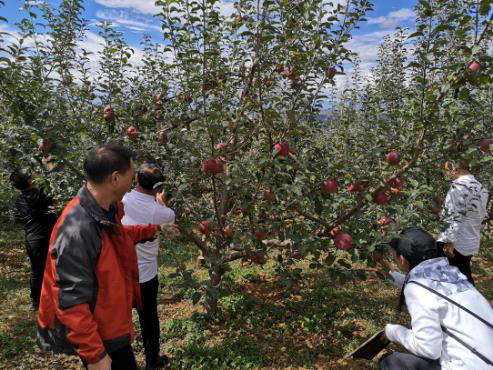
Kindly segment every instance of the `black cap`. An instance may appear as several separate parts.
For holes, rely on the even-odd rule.
[[[391,240],[390,245],[396,252],[398,255],[402,255],[406,260],[412,264],[416,264],[429,259],[438,257],[438,254],[435,240],[428,232],[416,227],[411,227],[403,230],[401,233],[399,238],[395,238]]]

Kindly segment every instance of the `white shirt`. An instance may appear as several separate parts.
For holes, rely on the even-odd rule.
[[[127,225],[137,225],[154,224],[158,225],[175,222],[175,216],[174,211],[167,207],[157,203],[154,196],[143,193],[133,190],[124,196],[123,201],[125,214],[122,220],[122,224]],[[136,247],[138,260],[139,274],[139,282],[144,283],[154,278],[157,274],[158,265],[157,264],[157,259],[159,252],[159,239],[151,241],[137,244]]]
[[[481,223],[486,216],[487,212],[488,192],[472,175],[464,175],[453,181],[446,197],[442,217],[446,224],[446,229],[439,236],[437,240],[446,243],[453,243],[456,250],[463,255],[468,256],[477,254],[479,249],[480,239],[480,231]]]
[[[430,359],[439,359],[443,370],[492,370],[493,367],[489,366],[468,349],[442,331],[441,324],[463,341],[491,360],[493,360],[493,330],[473,316],[435,294],[416,284],[408,283],[404,291],[406,303],[411,320],[411,330],[399,325],[387,324],[385,330],[386,335],[390,341],[401,344],[408,351],[414,355]],[[471,289],[447,295],[449,298],[470,310],[485,320],[493,324],[493,310],[489,303],[472,285]],[[424,278],[412,279],[430,287],[432,280]],[[445,286],[453,286],[449,283],[441,283]],[[435,263],[432,259],[428,263]]]

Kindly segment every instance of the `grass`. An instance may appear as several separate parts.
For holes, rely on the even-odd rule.
[[[395,311],[398,291],[369,272],[367,281],[335,283],[326,270],[304,270],[301,280],[295,281],[290,289],[281,283],[279,277],[268,264],[264,267],[234,265],[232,271],[222,283],[222,289],[225,294],[220,300],[218,317],[213,321],[206,320],[201,305],[192,305],[191,292],[180,284],[181,275],[173,275],[177,261],[195,278],[206,278],[206,271],[195,267],[192,254],[185,250],[182,255],[167,251],[161,258],[159,308],[162,350],[173,358],[173,369],[373,369],[377,362],[363,361],[344,361],[343,357],[389,322],[407,324],[408,316]],[[35,343],[35,317],[30,308],[28,283],[29,265],[19,232],[15,230],[0,234],[0,369],[82,369],[80,360],[74,357],[41,352]],[[493,303],[493,250],[491,242],[485,242],[480,255],[474,259],[474,271],[478,289]],[[144,366],[142,344],[139,339],[133,344],[139,365]],[[134,320],[137,334],[140,332],[136,313]],[[390,350],[398,348],[391,345]]]

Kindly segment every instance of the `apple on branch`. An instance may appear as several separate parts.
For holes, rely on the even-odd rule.
[[[386,158],[388,163],[393,166],[398,165],[400,161],[401,157],[400,153],[396,151],[392,151],[388,153],[387,152]]]
[[[134,126],[129,126],[127,130],[127,136],[128,136],[130,140],[136,140],[138,138],[139,134],[139,133],[138,129]]]
[[[347,186],[347,190],[350,192],[360,192],[363,190],[363,186],[362,181],[358,180],[352,183]]]
[[[277,154],[282,157],[286,157],[289,156],[290,151],[290,147],[288,142],[286,141],[282,141],[282,142],[275,144],[274,148],[277,150]]]
[[[376,204],[380,205],[384,205],[388,203],[388,197],[386,193],[382,191],[379,191],[373,195],[373,200]]]
[[[199,230],[202,234],[207,235],[208,235],[212,232],[213,228],[212,222],[207,220],[206,220],[199,222]]]
[[[343,250],[349,250],[352,246],[352,238],[350,234],[346,233],[341,233],[336,236],[334,243],[335,243],[336,248]]]
[[[332,237],[336,237],[341,231],[341,228],[339,226],[335,226],[337,227],[332,228],[330,232],[330,234]]]
[[[327,179],[323,181],[322,186],[322,190],[326,193],[336,193],[337,191],[337,180],[335,179]]]
[[[223,163],[220,159],[214,157],[210,157],[208,158],[203,160],[202,163],[202,171],[208,174],[218,174],[224,172],[224,168]]]
[[[265,201],[270,202],[274,201],[276,198],[276,194],[268,190],[267,190],[263,192],[263,197]]]
[[[231,237],[233,233],[233,229],[232,229],[231,225],[227,225],[223,228],[223,232],[225,236],[229,238],[230,237]]]
[[[493,139],[489,138],[482,138],[479,143],[479,147],[481,150],[482,151],[486,153],[490,152],[490,147],[492,143],[493,145]]]
[[[478,73],[480,70],[480,63],[478,61],[474,61],[469,65],[469,69],[474,73]]]
[[[333,67],[329,67],[327,71],[327,75],[328,79],[332,80],[335,76],[337,72],[335,68]]]

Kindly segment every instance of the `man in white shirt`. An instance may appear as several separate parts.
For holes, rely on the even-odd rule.
[[[455,162],[448,162],[444,165],[447,171],[447,177],[452,178],[452,183],[446,197],[444,207],[442,213],[442,217],[445,224],[445,228],[438,238],[438,244],[443,248],[439,248],[440,255],[449,257],[450,264],[458,267],[461,272],[466,275],[469,281],[474,284],[471,271],[471,260],[472,256],[477,254],[480,246],[480,230],[481,224],[487,213],[488,192],[482,185],[469,171],[469,164],[465,161],[459,161]]]
[[[159,239],[136,244],[139,273],[139,278],[143,308],[138,311],[146,360],[146,369],[157,369],[167,367],[170,360],[165,356],[160,356],[160,330],[157,309],[158,278],[157,274],[158,268],[157,258],[159,251]],[[164,205],[157,202],[163,194],[163,186],[164,176],[157,166],[145,163],[139,167],[136,177],[137,183],[136,188],[124,196],[123,201],[125,214],[122,220],[122,224],[129,225],[154,224],[172,224],[176,221],[174,211]]]
[[[410,228],[403,231],[400,237],[390,243],[395,252],[395,262],[401,271],[408,273],[404,280],[399,307],[405,302],[411,319],[411,329],[398,325],[386,324],[385,335],[391,342],[400,343],[409,353],[394,353],[382,359],[379,364],[380,370],[401,369],[412,370],[416,369],[483,370],[493,370],[493,310],[490,304],[455,266],[450,265],[446,257],[438,257],[434,239],[429,234],[418,228]]]

